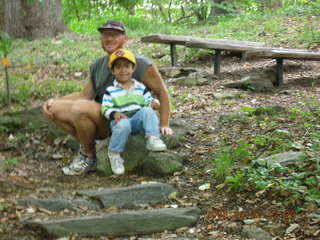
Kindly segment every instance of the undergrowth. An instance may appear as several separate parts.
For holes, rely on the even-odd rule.
[[[227,188],[232,191],[237,192],[259,192],[267,197],[280,201],[285,205],[300,210],[311,205],[316,205],[320,203],[320,160],[319,156],[320,150],[320,132],[317,120],[320,112],[320,105],[315,101],[306,101],[304,108],[299,108],[289,109],[280,113],[273,112],[269,109],[265,109],[266,112],[262,116],[260,112],[257,116],[255,109],[246,108],[247,117],[247,123],[259,122],[264,124],[259,126],[267,130],[265,135],[246,136],[246,141],[240,140],[235,143],[224,143],[211,155],[214,181],[218,185],[218,188]],[[264,161],[265,157],[285,152],[300,152],[301,156],[292,164],[286,165],[276,161]],[[302,137],[293,131],[300,132],[305,132],[307,133],[303,136],[305,145],[297,145]],[[282,128],[293,123],[295,127],[294,131]],[[286,126],[281,123],[282,119],[286,119]],[[275,131],[269,131],[266,129],[274,129],[276,125]]]

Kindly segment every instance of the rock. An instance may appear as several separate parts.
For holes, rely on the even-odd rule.
[[[161,74],[163,76],[167,78],[176,78],[184,76],[188,76],[188,75],[198,71],[194,68],[190,68],[172,67],[163,67],[159,69],[159,71]]]
[[[173,173],[182,169],[183,167],[183,162],[184,156],[182,156],[176,153],[170,152],[166,151],[168,152],[160,152],[158,153],[154,152],[150,152],[143,162],[143,172],[145,175],[154,176],[162,176],[169,175]]]
[[[294,224],[296,223],[292,224],[286,229],[286,235],[287,235],[299,228],[301,226],[298,224]]]
[[[307,215],[308,218],[313,219],[319,221],[320,221],[320,214],[312,213],[311,213]]]
[[[92,210],[99,210],[100,206],[99,205],[89,201],[85,200],[76,200],[56,199],[46,199],[26,198],[21,198],[23,199],[18,199],[17,201],[19,205],[27,206],[32,205],[52,211],[61,211],[65,209],[69,209],[73,210],[79,208],[86,208]]]
[[[41,106],[30,109],[27,109],[22,111],[5,113],[1,116],[0,121],[0,125],[6,128],[10,132],[14,132],[33,131],[36,129],[45,129],[48,138],[54,140],[58,138],[63,136],[67,136],[65,132],[60,128],[59,128],[51,121],[43,117],[41,110]],[[72,138],[68,138],[65,145],[75,151],[79,148],[79,144]]]
[[[244,237],[249,239],[262,240],[272,240],[272,239],[271,235],[267,232],[259,228],[251,226],[245,226],[242,231],[243,238]]]
[[[219,100],[228,99],[235,99],[240,97],[241,93],[237,91],[225,91],[227,92],[219,93],[214,93],[213,96],[214,98]]]
[[[175,85],[182,86],[190,87],[195,86],[200,86],[208,84],[209,80],[208,79],[208,74],[204,73],[199,73],[197,72],[184,77],[174,78],[176,79],[171,79],[171,81],[170,82]]]
[[[0,174],[4,172],[6,167],[5,161],[4,157],[0,156]]]
[[[299,163],[308,157],[302,152],[284,152],[286,153],[281,153],[269,156],[264,158],[260,158],[256,160],[256,162],[262,165],[266,165],[271,166],[275,164],[279,164],[283,166],[293,165],[302,165]]]
[[[120,188],[114,189],[88,190],[83,190],[78,192],[78,194],[90,197],[101,202],[102,206],[106,208],[112,206],[124,207],[128,207],[135,206],[143,204],[150,204],[152,205],[165,202],[168,200],[168,196],[172,193],[177,191],[170,185],[161,183],[146,183],[148,184],[143,184]]]
[[[276,82],[276,78],[274,73],[270,72],[265,72],[267,73],[256,74],[245,77],[240,80],[241,81],[223,84],[223,86],[231,88],[237,88],[245,90],[249,90],[255,92],[271,92],[274,88],[274,83]]]
[[[33,220],[25,221],[26,226],[38,230],[45,236],[60,237],[72,234],[77,234],[81,236],[102,236],[106,237],[113,236],[132,236],[137,235],[150,234],[167,230],[174,230],[186,226],[190,226],[196,223],[199,218],[201,212],[199,208],[191,207],[193,208],[170,208],[151,210],[149,210],[114,212],[98,216],[90,216],[51,220]]]
[[[234,114],[222,115],[219,117],[219,123],[239,123],[246,124],[248,121],[248,115],[246,114],[239,114],[238,113]]]
[[[275,236],[282,236],[284,233],[285,226],[283,224],[277,223],[274,223],[270,224],[264,225],[264,229],[265,229],[269,232],[273,234]]]
[[[124,161],[126,172],[142,172],[146,174],[152,174],[152,176],[161,176],[171,174],[182,169],[182,156],[174,152],[169,151],[163,152],[149,152],[145,147],[145,138],[143,133],[135,135],[130,135],[124,151],[122,154]],[[179,119],[172,121],[171,126],[174,132],[174,134],[170,136],[162,136],[163,141],[167,144],[168,149],[172,149],[180,145],[189,130],[194,130],[198,127],[189,123],[188,125],[184,120]],[[98,170],[108,176],[113,174],[111,170],[109,160],[107,156],[107,153],[109,138],[99,142],[96,146],[96,148],[98,163]],[[160,160],[165,161],[167,166],[158,167],[156,168],[158,172],[146,169],[152,166],[157,166]],[[154,163],[150,162],[154,161]]]
[[[277,114],[282,113],[286,111],[286,108],[282,106],[278,105],[273,105],[275,106],[264,106],[256,108],[252,113],[257,116],[264,115],[272,116]]]

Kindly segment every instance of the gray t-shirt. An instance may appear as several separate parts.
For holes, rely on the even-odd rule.
[[[100,103],[102,102],[102,98],[106,88],[112,84],[115,78],[113,74],[111,72],[108,66],[108,56],[104,56],[96,60],[96,62],[91,65],[90,68],[90,79],[92,82],[94,90],[95,96],[94,94],[94,99],[95,101]],[[136,61],[136,69],[134,73],[133,74],[133,78],[140,82],[142,82],[142,77],[147,68],[151,65],[152,65],[152,62],[147,58],[143,56],[137,55],[135,55]]]

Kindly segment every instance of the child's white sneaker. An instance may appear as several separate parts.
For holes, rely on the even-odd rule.
[[[124,174],[125,170],[124,165],[124,161],[118,152],[114,152],[108,151],[108,155],[111,167],[112,170],[114,174],[119,175]]]
[[[167,146],[165,144],[159,137],[153,136],[148,136],[147,139],[146,148],[151,151],[163,151],[167,150]]]

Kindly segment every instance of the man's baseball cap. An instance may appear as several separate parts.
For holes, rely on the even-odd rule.
[[[112,68],[115,61],[122,58],[126,59],[135,65],[136,63],[135,57],[131,51],[123,49],[118,49],[109,56],[109,61],[108,65],[110,69]]]
[[[113,29],[118,30],[124,33],[125,33],[125,28],[123,23],[117,21],[111,20],[109,20],[96,30],[99,30],[97,31],[102,32],[107,29]]]

